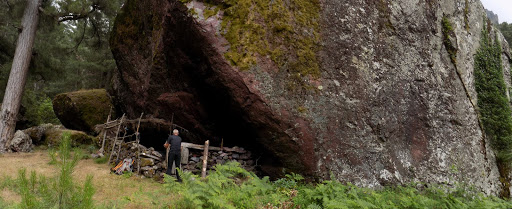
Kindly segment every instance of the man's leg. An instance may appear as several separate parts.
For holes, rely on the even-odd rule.
[[[168,163],[166,173],[167,175],[171,175],[172,171],[172,166],[174,158],[175,157],[173,153],[169,153],[168,159]]]
[[[176,175],[178,182],[181,182],[181,179],[178,172],[178,168],[182,169],[181,168],[180,164],[181,162],[181,155],[182,154],[178,153],[176,155],[175,153],[174,162],[175,160],[176,170]]]

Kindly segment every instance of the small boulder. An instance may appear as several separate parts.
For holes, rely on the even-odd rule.
[[[32,141],[29,135],[20,130],[19,130],[17,131],[16,131],[14,136],[12,140],[10,141],[9,146],[9,150],[16,152],[30,152],[32,149]]]
[[[77,146],[83,144],[92,144],[93,142],[93,137],[88,135],[84,132],[80,131],[66,129],[60,128],[62,129],[57,129],[53,128],[48,130],[44,133],[44,141],[43,143],[49,146],[57,146],[59,145],[62,138],[62,136],[65,132],[69,132],[72,145],[76,147]]]
[[[141,167],[149,166],[153,166],[155,163],[153,159],[149,158],[141,158]]]
[[[27,129],[23,130],[23,132],[29,135],[32,140],[32,143],[35,145],[41,145],[45,142],[44,141],[43,137],[46,131],[50,129],[60,129],[64,128],[60,125],[46,124],[42,124],[42,125],[31,127]]]
[[[94,131],[94,125],[105,123],[111,108],[113,105],[110,97],[105,89],[96,89],[94,90],[84,90],[60,94],[55,97],[52,102],[55,113],[61,122],[65,127],[70,129],[79,130],[90,133]]]
[[[190,160],[194,162],[199,162],[200,160],[200,158],[198,157],[191,157]]]

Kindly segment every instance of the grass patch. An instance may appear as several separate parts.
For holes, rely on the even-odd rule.
[[[512,203],[495,197],[486,197],[468,186],[462,185],[454,188],[416,183],[407,186],[387,187],[381,190],[373,190],[339,182],[335,180],[329,180],[316,184],[305,183],[301,175],[289,174],[284,178],[271,182],[267,177],[259,178],[254,173],[247,171],[240,167],[238,163],[231,162],[226,164],[216,166],[205,179],[187,172],[180,172],[183,179],[182,183],[175,182],[174,177],[165,175],[165,184],[159,184],[149,179],[141,179],[135,176],[127,178],[116,175],[106,175],[101,178],[95,177],[94,190],[101,194],[100,200],[92,198],[93,204],[86,208],[256,208],[508,208],[512,207]],[[17,178],[2,178],[0,186],[20,194],[23,198],[35,201],[25,205],[35,205],[39,208],[45,208],[40,203],[45,200],[41,193],[47,184],[53,190],[52,182],[57,178],[38,176],[33,172],[21,171]],[[20,208],[22,204],[4,200],[0,204],[1,208]],[[71,182],[76,190],[69,190],[69,195],[82,191],[77,189],[81,181],[74,177]],[[49,195],[47,200],[55,200],[55,195]],[[60,166],[51,166],[56,169],[60,170]],[[108,170],[107,165],[100,168]],[[46,191],[52,193],[58,191]]]
[[[94,162],[98,164],[103,164],[107,163],[108,159],[106,156],[105,156],[98,158],[94,159]]]

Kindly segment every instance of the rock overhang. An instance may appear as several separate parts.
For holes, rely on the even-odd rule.
[[[302,151],[292,130],[296,123],[287,118],[276,115],[259,92],[246,82],[247,78],[227,61],[215,46],[219,46],[218,41],[190,16],[185,6],[179,3],[169,3],[152,1],[125,8],[123,12],[130,15],[120,15],[125,21],[116,20],[116,24],[111,42],[114,55],[118,65],[117,79],[114,90],[116,96],[118,109],[127,113],[129,117],[135,117],[142,112],[153,117],[175,122],[196,135],[192,142],[197,143],[208,140],[219,145],[223,141],[228,146],[241,146],[251,150],[255,158],[261,157],[260,162],[263,173],[276,177],[283,175],[283,167],[295,172],[308,173],[303,171],[312,168],[306,168],[300,160]],[[139,11],[154,10],[153,18],[143,18],[139,21],[126,21],[132,16],[145,14],[135,14]],[[140,28],[142,34],[153,34],[150,37],[124,33],[125,28]],[[148,47],[135,46],[139,51],[127,49],[126,45],[138,43]],[[131,6],[133,1],[126,4]],[[154,18],[161,18],[157,22]]]

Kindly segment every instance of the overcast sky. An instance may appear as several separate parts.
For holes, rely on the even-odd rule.
[[[481,0],[482,3],[487,10],[491,10],[492,11],[496,14],[498,15],[500,23],[503,22],[512,23],[512,0]]]

